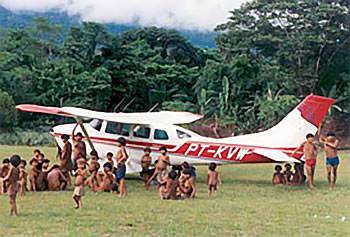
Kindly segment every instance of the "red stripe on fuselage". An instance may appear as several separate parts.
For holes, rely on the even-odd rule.
[[[254,153],[254,148],[260,148],[278,150],[290,155],[296,148],[273,148],[257,146],[253,146],[233,144],[216,143],[202,142],[195,142],[189,141],[185,143],[180,146],[173,145],[139,141],[127,140],[127,147],[134,149],[142,149],[147,146],[151,147],[155,150],[163,145],[169,149],[169,154],[187,157],[204,159],[221,161],[230,162],[253,163],[259,163],[274,162],[274,161],[263,156],[258,154]],[[116,144],[117,139],[108,138],[100,137],[89,137],[93,141],[99,143],[114,145]],[[299,153],[292,157],[299,159],[303,155]],[[54,135],[60,137],[62,134],[55,133]],[[177,147],[179,147],[175,150],[172,150]]]

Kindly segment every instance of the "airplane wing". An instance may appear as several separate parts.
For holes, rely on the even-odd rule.
[[[101,112],[85,109],[74,107],[51,107],[28,104],[23,104],[15,106],[17,109],[22,111],[31,112],[51,114],[77,118],[83,118],[98,119],[121,123],[136,124],[153,124],[157,123],[168,124],[184,124],[191,123],[202,118],[202,115],[185,112],[175,112],[171,111],[151,112],[127,113],[115,113]]]
[[[275,161],[278,162],[287,162],[300,163],[300,161],[299,160],[289,156],[282,152],[278,150],[266,149],[260,148],[256,148],[252,151],[257,154],[258,154]]]

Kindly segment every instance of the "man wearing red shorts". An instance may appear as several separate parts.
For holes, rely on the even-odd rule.
[[[301,144],[299,148],[294,151],[293,154],[294,154],[299,150],[302,148],[305,159],[305,165],[307,173],[308,185],[311,190],[315,189],[314,181],[314,177],[316,165],[317,152],[317,148],[315,144],[314,135],[312,134],[307,134],[306,137],[306,141]]]

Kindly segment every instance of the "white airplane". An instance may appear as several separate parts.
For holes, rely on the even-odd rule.
[[[107,152],[115,153],[117,137],[124,137],[127,141],[126,147],[130,157],[127,163],[127,173],[141,172],[140,160],[142,156],[144,147],[149,146],[152,150],[153,160],[157,157],[159,147],[163,146],[167,147],[172,165],[179,165],[186,161],[191,164],[207,164],[213,162],[224,164],[259,163],[276,162],[299,162],[303,155],[301,150],[292,156],[292,152],[305,140],[305,136],[309,133],[316,134],[330,106],[334,103],[334,99],[310,94],[283,119],[275,126],[265,131],[252,134],[223,138],[211,138],[202,136],[177,125],[191,123],[202,118],[204,116],[185,112],[172,112],[168,111],[135,113],[113,113],[99,112],[73,107],[49,107],[25,104],[18,105],[17,109],[22,111],[52,114],[75,118],[80,125],[76,132],[83,132],[85,140],[89,142],[88,152],[95,149],[103,159]],[[51,132],[60,147],[62,145],[61,134],[71,135],[75,124],[65,124],[54,127]],[[83,119],[93,119],[88,123],[82,123]]]

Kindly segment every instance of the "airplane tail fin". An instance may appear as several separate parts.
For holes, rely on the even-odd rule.
[[[330,107],[334,102],[334,99],[311,94],[309,95],[275,126],[265,131],[253,134],[243,135],[245,136],[233,137],[241,142],[248,144],[260,144],[266,147],[285,148],[290,149],[298,147],[305,139],[305,136],[309,133],[316,134],[320,125],[325,117]]]
[[[276,125],[270,129],[264,132],[272,138],[279,139],[283,142],[283,147],[294,147],[300,145],[301,142],[305,140],[305,136],[309,133],[316,134],[331,105],[333,104],[335,100],[331,98],[319,96],[311,94],[307,96],[304,100]]]

